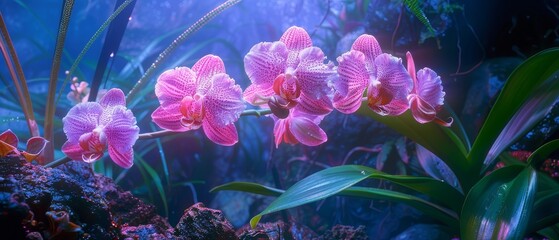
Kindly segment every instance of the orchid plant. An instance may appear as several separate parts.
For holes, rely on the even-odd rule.
[[[30,162],[42,153],[47,167],[54,167],[70,160],[91,163],[103,158],[105,152],[119,167],[130,168],[134,163],[134,146],[137,140],[163,137],[201,129],[207,138],[219,145],[230,146],[239,142],[235,123],[240,117],[249,115],[270,116],[274,122],[273,134],[276,148],[282,143],[315,146],[328,142],[327,134],[319,125],[334,109],[346,114],[356,113],[368,116],[393,128],[419,144],[418,156],[424,161],[430,161],[446,167],[435,168],[431,177],[391,175],[366,166],[348,165],[332,167],[308,176],[285,191],[253,183],[235,182],[216,187],[212,191],[235,190],[279,197],[250,221],[253,228],[264,215],[337,195],[385,199],[407,203],[421,210],[465,239],[520,238],[533,231],[556,237],[559,233],[548,229],[559,221],[559,211],[545,212],[559,197],[559,184],[537,170],[542,161],[559,147],[559,139],[549,142],[534,152],[526,163],[510,161],[507,167],[488,173],[499,158],[507,159],[506,148],[545,116],[559,95],[559,61],[559,48],[542,52],[529,59],[516,69],[507,82],[479,134],[471,146],[458,118],[444,104],[442,80],[434,70],[426,67],[417,71],[411,52],[406,53],[406,66],[401,58],[383,52],[375,37],[365,33],[356,39],[350,50],[337,58],[337,64],[327,60],[322,50],[314,45],[306,30],[296,26],[288,28],[278,41],[257,43],[244,57],[245,71],[252,84],[244,90],[226,73],[224,62],[217,55],[205,55],[191,67],[181,66],[164,71],[157,79],[154,91],[160,105],[151,113],[152,120],[162,131],[141,133],[131,108],[135,93],[148,81],[144,81],[175,46],[218,13],[238,2],[231,0],[221,5],[179,36],[159,57],[127,96],[118,88],[109,89],[96,103],[83,101],[86,85],[73,82],[69,96],[78,102],[63,119],[63,130],[68,140],[60,148],[67,157],[52,162],[52,145],[47,145],[48,141],[39,137],[31,106],[26,100],[26,89],[17,89],[32,135],[26,151],[20,153]],[[408,194],[384,189],[354,186],[367,178],[385,179],[409,188],[427,196],[427,200]],[[0,157],[19,153],[17,137],[8,130],[0,135]],[[21,70],[13,67],[15,52],[10,54],[0,40],[4,56],[15,83],[25,84]],[[45,120],[45,132],[52,131],[49,120]],[[245,102],[256,108],[247,110]],[[59,67],[53,66],[55,75]]]

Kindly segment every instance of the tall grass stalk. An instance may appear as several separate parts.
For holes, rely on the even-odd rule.
[[[17,55],[1,13],[0,14],[0,30],[2,38],[0,41],[0,47],[4,58],[6,62],[12,79],[16,88],[17,93],[20,104],[25,117],[27,119],[27,123],[30,133],[32,137],[39,136],[39,132],[38,128],[33,111],[32,104],[26,81],[22,68]]]
[[[225,10],[236,4],[242,0],[228,0],[222,4],[212,10],[205,15],[188,28],[171,43],[157,58],[152,64],[127,95],[126,98],[126,102],[131,103],[137,93],[148,83],[147,79],[149,79],[155,70],[167,57],[171,53],[190,36],[190,35],[198,30],[214,18]]]
[[[127,0],[121,4],[109,17],[99,28],[89,40],[84,47],[70,68],[62,85],[58,93],[55,103],[56,106],[65,88],[65,86],[69,81],[80,62],[90,48],[97,39],[104,31],[115,18],[134,0]]]
[[[55,110],[54,100],[55,96],[58,77],[63,49],[67,31],[74,3],[74,0],[66,0],[64,3],[59,26],[55,50],[53,57],[48,92],[45,114],[44,129],[44,138],[50,142],[45,149],[44,158],[40,163],[41,164],[51,162],[54,158],[54,137],[53,126]]]

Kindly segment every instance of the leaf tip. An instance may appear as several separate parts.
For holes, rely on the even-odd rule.
[[[263,215],[258,214],[260,215],[257,215],[250,220],[250,225],[252,229],[256,228],[256,227],[260,220],[262,216]]]

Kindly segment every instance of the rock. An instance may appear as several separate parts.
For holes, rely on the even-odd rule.
[[[207,208],[201,203],[197,203],[186,209],[175,229],[175,233],[180,239],[199,240],[208,239],[223,240],[238,239],[232,226],[229,222],[223,215],[221,211]]]
[[[12,239],[22,239],[26,236],[25,231],[22,224],[24,220],[29,218],[29,206],[25,203],[24,203],[19,195],[5,192],[0,192],[0,227],[2,230],[2,235],[7,236]]]
[[[321,240],[365,240],[369,239],[365,230],[365,227],[363,226],[362,225],[356,228],[351,226],[337,225],[335,225],[332,229],[328,231],[319,238]]]
[[[18,157],[0,158],[0,211],[8,214],[0,216],[0,221],[4,221],[3,217],[10,219],[9,224],[15,225],[0,224],[3,232],[10,230],[10,234],[14,234],[12,239],[38,239],[37,233],[44,239],[54,233],[49,228],[49,219],[46,212],[68,213],[70,223],[78,225],[81,230],[78,239],[119,239],[126,235],[121,233],[121,228],[139,226],[149,229],[154,233],[166,236],[172,229],[166,220],[157,215],[153,206],[144,203],[130,193],[122,190],[110,179],[94,173],[88,164],[76,161],[69,162],[58,168],[45,168],[41,166],[30,164]]]
[[[121,232],[125,237],[125,239],[177,239],[172,235],[173,233],[170,228],[168,232],[161,232],[158,228],[153,225],[142,225],[138,226],[126,226],[122,227]]]
[[[394,238],[392,240],[406,240],[410,239],[417,240],[442,240],[451,239],[452,236],[445,232],[442,226],[434,224],[418,224],[410,227]]]
[[[314,239],[318,236],[312,230],[305,226],[294,223],[287,224],[280,220],[279,221],[268,223],[261,223],[257,224],[256,228],[252,229],[247,225],[238,230],[237,232],[241,240],[260,240],[264,239],[283,240],[295,240]]]

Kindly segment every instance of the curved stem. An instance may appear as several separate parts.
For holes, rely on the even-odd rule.
[[[164,61],[169,55],[171,53],[190,36],[222,12],[232,6],[240,2],[242,0],[228,0],[209,12],[201,18],[188,28],[180,35],[162,52],[161,52],[157,58],[138,81],[126,96],[126,102],[133,105],[133,101],[135,96],[148,82],[151,76],[160,63]]]
[[[65,157],[55,160],[44,165],[45,168],[53,168],[66,163],[72,160],[69,157],[65,156]]]
[[[52,63],[49,81],[48,93],[44,118],[44,138],[48,140],[49,142],[43,154],[45,159],[38,162],[45,163],[43,162],[49,163],[54,157],[54,124],[55,108],[54,101],[55,99],[58,75],[60,68],[62,54],[72,11],[74,0],[66,0],[63,5],[56,43]]]
[[[160,130],[162,131],[151,132],[139,134],[139,140],[149,139],[156,138],[173,135],[175,134],[184,133],[182,132],[175,132],[168,130]],[[259,109],[261,110],[253,109],[249,109],[251,110],[246,110],[241,113],[240,116],[255,116],[259,117],[267,115],[272,113],[270,109]]]

